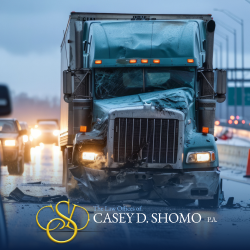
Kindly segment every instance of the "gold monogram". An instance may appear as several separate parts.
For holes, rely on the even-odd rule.
[[[47,225],[46,229],[41,226],[38,220],[38,216],[41,210],[45,208],[51,208],[53,211],[54,212],[52,205],[42,207],[38,212],[36,216],[36,221],[39,227],[46,232],[49,238],[50,239],[54,242],[59,243],[67,243],[73,240],[76,236],[78,231],[82,230],[86,228],[89,222],[89,214],[87,210],[83,207],[73,204],[73,209],[69,218],[60,213],[58,209],[59,204],[64,203],[68,204],[68,214],[70,214],[70,200],[66,201],[62,201],[57,203],[55,208],[57,215],[61,217],[62,218],[57,218],[50,220],[50,221]],[[55,228],[51,229],[50,228],[51,223],[56,220],[62,221],[63,225],[60,229],[64,229],[66,227],[71,229],[74,230],[74,234],[73,235],[70,239],[63,241],[59,241],[55,239],[51,236],[50,231],[52,231],[58,228],[60,224],[60,222]],[[87,213],[88,217],[88,219],[84,227],[83,227],[79,229],[78,228],[76,224],[72,219],[73,216],[75,211],[76,207],[78,207],[82,209]],[[64,220],[68,221],[67,225],[66,225]],[[68,225],[72,224],[73,228]]]

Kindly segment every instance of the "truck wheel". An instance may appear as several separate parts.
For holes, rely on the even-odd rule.
[[[19,161],[17,158],[17,160],[8,164],[8,171],[10,175],[22,175],[24,171],[24,158],[22,157]]]
[[[220,204],[221,204],[224,199],[224,192],[222,190],[222,179],[220,179],[219,184],[217,188],[216,194],[215,194],[213,199],[207,200],[198,200],[199,207],[210,208],[208,207],[218,208]]]

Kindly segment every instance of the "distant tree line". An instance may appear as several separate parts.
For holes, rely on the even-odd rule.
[[[38,118],[39,119],[60,119],[60,99],[56,96],[51,98],[47,97],[43,98],[40,98],[35,96],[31,97],[29,96],[25,93],[22,93],[18,94],[12,94],[12,114],[7,118],[16,118],[20,121],[25,121],[30,125],[35,125]]]

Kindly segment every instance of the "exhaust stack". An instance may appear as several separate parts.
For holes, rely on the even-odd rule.
[[[199,119],[198,123],[200,132],[202,131],[202,127],[209,127],[209,133],[214,135],[214,126],[215,116],[216,102],[214,98],[214,83],[213,60],[214,37],[215,25],[215,21],[211,20],[207,22],[206,33],[206,59],[204,65],[204,71],[199,73],[200,85],[200,99],[198,103],[199,107]]]
[[[207,24],[206,35],[206,59],[204,67],[205,65],[205,70],[213,70],[213,57],[214,39],[214,33],[216,25],[215,24],[214,20],[209,20]]]

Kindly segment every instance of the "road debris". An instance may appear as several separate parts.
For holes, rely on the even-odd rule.
[[[28,195],[24,194],[19,188],[15,188],[10,194],[9,197],[4,197],[10,200],[14,200],[20,202],[32,202],[36,203],[43,202],[57,202],[65,200],[67,201],[68,199],[68,197],[64,195],[46,196],[42,196],[40,197]]]
[[[243,208],[248,209],[250,208],[250,204],[247,204],[247,206],[242,206],[241,204],[237,203],[234,204],[234,197],[229,197],[227,202],[226,204],[221,206],[223,208],[228,208],[232,209]],[[250,210],[244,210],[246,211],[250,211]]]
[[[32,185],[38,184],[42,184],[42,182],[40,181],[38,182],[34,182],[26,183]]]

